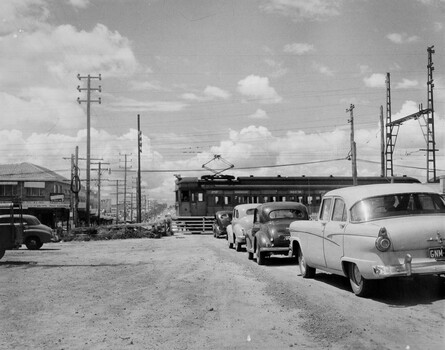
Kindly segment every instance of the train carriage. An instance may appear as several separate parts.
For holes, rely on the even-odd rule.
[[[224,210],[231,210],[238,204],[271,202],[278,201],[294,201],[306,205],[310,214],[313,215],[317,213],[324,193],[337,188],[352,186],[353,182],[352,177],[342,176],[311,176],[289,177],[278,176],[274,177],[262,177],[258,176],[236,177],[228,175],[222,175],[216,176],[209,175],[200,177],[177,177],[175,189],[176,201],[176,215],[181,221],[193,220],[204,223],[208,217],[210,221],[217,211]],[[420,181],[412,177],[403,176],[399,177],[357,177],[358,185],[384,183],[419,183]]]

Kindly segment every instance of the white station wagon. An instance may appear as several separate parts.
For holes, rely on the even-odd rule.
[[[422,184],[380,184],[349,187],[330,191],[323,197],[317,221],[295,221],[290,224],[290,243],[293,254],[298,258],[301,275],[305,278],[313,278],[317,269],[348,277],[353,291],[357,296],[367,296],[372,290],[374,280],[400,276],[445,274],[445,201],[439,194]]]

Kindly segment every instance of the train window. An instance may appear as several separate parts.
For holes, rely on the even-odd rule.
[[[321,202],[321,196],[319,195],[318,194],[315,198],[315,204],[319,205]]]
[[[229,196],[225,196],[224,199],[224,204],[227,205],[231,204],[232,200],[233,199]]]
[[[204,200],[204,194],[201,192],[199,192],[198,195],[198,200],[199,202],[203,202]]]
[[[181,201],[183,202],[185,202],[189,201],[189,192],[187,191],[181,191]]]
[[[216,196],[214,197],[215,203],[216,205],[221,204],[222,201],[220,196]]]
[[[311,196],[307,196],[307,204],[311,205],[312,203],[313,197]]]
[[[263,198],[264,202],[265,203],[269,202],[269,197],[268,196],[264,196]]]
[[[299,196],[298,198],[298,202],[303,203],[304,203],[304,197],[303,196]]]

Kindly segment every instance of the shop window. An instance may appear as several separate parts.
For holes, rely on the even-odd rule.
[[[17,186],[15,185],[0,185],[0,196],[12,196],[17,195]]]
[[[44,196],[44,189],[42,188],[37,188],[27,187],[26,190],[26,196],[31,197],[40,197]]]

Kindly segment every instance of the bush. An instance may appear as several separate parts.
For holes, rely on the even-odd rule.
[[[127,225],[124,224],[120,225],[113,225],[85,228],[76,228],[63,238],[64,241],[70,241],[72,240],[79,241],[120,239],[143,238],[161,238],[160,234],[156,233],[150,228],[144,227],[140,225]]]

